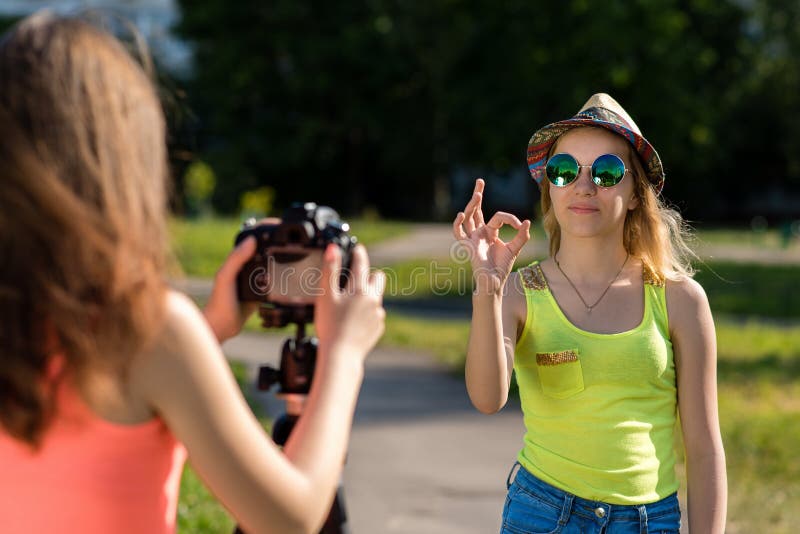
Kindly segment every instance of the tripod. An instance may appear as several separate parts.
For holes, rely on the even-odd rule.
[[[257,382],[258,389],[264,391],[269,390],[275,383],[281,386],[276,396],[285,402],[287,411],[274,422],[272,437],[277,445],[283,446],[301,415],[307,395],[311,386],[316,360],[318,341],[316,337],[306,336],[305,325],[313,321],[313,305],[299,307],[286,308],[280,307],[261,307],[259,311],[262,321],[262,326],[266,328],[282,327],[294,323],[297,327],[295,338],[288,338],[283,344],[279,369],[261,365]],[[343,494],[343,487],[340,481],[330,511],[319,534],[349,534]],[[233,534],[245,534],[238,526]]]

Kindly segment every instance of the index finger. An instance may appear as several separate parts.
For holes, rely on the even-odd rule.
[[[512,214],[505,212],[496,212],[487,224],[487,226],[493,229],[498,230],[505,224],[509,225],[518,230],[522,224],[522,223],[517,217]]]
[[[369,260],[366,249],[363,245],[359,244],[353,250],[351,257],[351,263],[349,271],[349,276],[346,287],[348,294],[353,294],[362,292],[368,281],[369,273]]]
[[[335,244],[328,244],[323,255],[322,276],[320,282],[320,288],[323,295],[330,295],[335,299],[340,295],[341,291],[339,287],[339,280],[341,275],[342,259],[340,249]]]

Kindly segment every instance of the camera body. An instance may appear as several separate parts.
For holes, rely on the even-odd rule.
[[[251,259],[244,265],[237,278],[237,293],[240,301],[252,301],[271,304],[283,308],[299,308],[313,305],[315,299],[320,293],[320,279],[322,275],[322,256],[329,243],[338,246],[342,257],[342,269],[338,285],[343,288],[347,281],[352,254],[357,239],[349,234],[349,225],[341,220],[337,212],[329,207],[308,202],[293,204],[286,209],[279,224],[257,224],[253,218],[247,221],[234,240],[236,245],[249,236],[254,236],[257,242],[256,251]]]

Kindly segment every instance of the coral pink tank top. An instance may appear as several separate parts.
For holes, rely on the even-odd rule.
[[[138,425],[123,425],[107,422],[93,413],[80,397],[68,379],[61,381],[57,394],[58,415],[46,433],[40,450],[34,452],[26,445],[11,438],[0,429],[0,532],[83,534],[174,533],[180,479],[186,455],[185,449],[173,436],[159,417]]]

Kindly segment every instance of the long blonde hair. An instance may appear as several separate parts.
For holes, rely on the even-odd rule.
[[[78,385],[98,371],[124,376],[128,360],[154,338],[162,317],[167,267],[171,265],[166,233],[167,179],[165,123],[159,100],[150,79],[115,38],[86,22],[38,13],[17,24],[0,43],[0,270],[0,422],[7,433],[34,446],[38,444],[54,412],[55,382],[48,377],[54,354],[59,354]]]
[[[632,163],[631,173],[634,179],[634,197],[639,200],[636,208],[627,212],[623,231],[623,245],[632,257],[641,259],[645,267],[660,278],[678,279],[693,276],[694,270],[690,260],[697,257],[688,244],[691,234],[688,226],[680,214],[675,210],[666,206],[662,199],[656,195],[648,181],[641,161],[631,145],[626,142],[629,152],[628,158]],[[560,249],[561,231],[553,209],[549,191],[549,183],[544,180],[541,189],[541,209],[544,228],[549,238],[549,251],[552,258]],[[548,157],[555,152],[558,141],[552,144]]]

